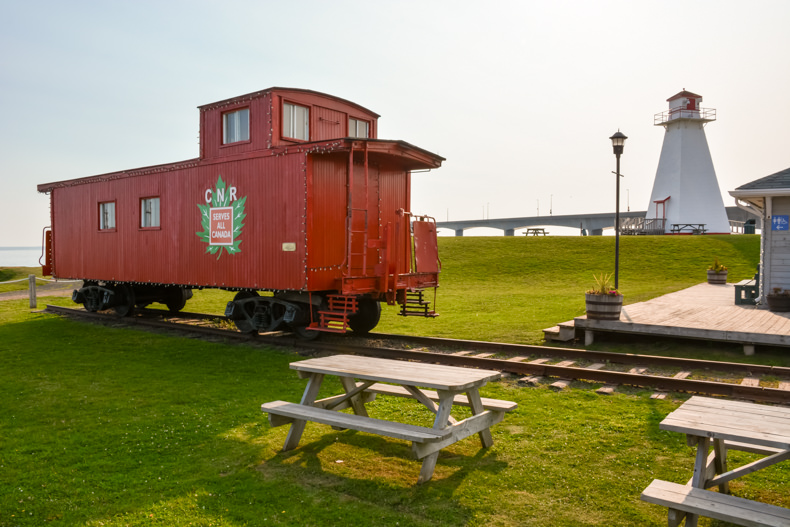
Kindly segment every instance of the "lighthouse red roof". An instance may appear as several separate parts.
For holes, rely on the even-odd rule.
[[[688,91],[684,90],[678,93],[667,99],[667,101],[671,101],[680,98],[702,98],[702,96]]]

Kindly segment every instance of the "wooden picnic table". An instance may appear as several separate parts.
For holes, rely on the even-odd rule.
[[[530,235],[536,236],[541,235],[545,236],[549,233],[544,229],[546,228],[527,228],[525,235],[529,236]]]
[[[679,234],[686,230],[690,230],[692,234],[705,234],[706,230],[706,224],[688,223],[684,224],[671,224],[671,232],[675,234]]]
[[[765,525],[790,526],[790,510],[729,495],[728,483],[737,478],[786,460],[790,459],[790,408],[694,396],[666,417],[658,426],[662,429],[686,434],[689,446],[697,446],[693,476],[686,486],[655,479],[642,495],[643,500],[669,507],[669,526],[678,525],[686,515],[686,527],[696,526],[699,515],[745,525]],[[728,469],[727,450],[739,450],[762,455],[761,459],[737,468]],[[704,490],[716,486],[720,489],[718,493]]]
[[[489,428],[503,419],[504,413],[517,407],[516,403],[479,397],[479,388],[501,376],[499,371],[464,368],[351,355],[335,355],[291,363],[290,368],[296,370],[301,378],[307,378],[308,382],[300,404],[278,401],[262,404],[262,411],[268,413],[271,426],[291,425],[282,450],[286,451],[297,447],[307,422],[310,421],[412,441],[412,448],[417,458],[423,461],[418,483],[426,482],[432,477],[440,449],[477,433],[484,448],[494,444]],[[365,404],[375,398],[377,394],[391,395],[416,399],[436,415],[432,428],[376,419],[368,416]],[[327,375],[338,376],[346,393],[316,401],[323,378]],[[472,417],[457,422],[451,415],[454,405],[471,407]],[[355,414],[338,412],[349,407]]]

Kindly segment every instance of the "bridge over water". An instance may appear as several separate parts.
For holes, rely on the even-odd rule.
[[[514,236],[516,229],[543,226],[557,226],[579,228],[583,235],[602,235],[604,229],[614,228],[615,220],[615,212],[607,213],[538,216],[514,218],[483,219],[436,222],[437,228],[451,229],[455,231],[455,236],[463,236],[464,230],[473,228],[484,227],[503,230],[505,236]],[[737,207],[726,207],[728,219],[732,221],[743,222],[750,219],[757,219],[757,228],[761,227],[759,218]],[[620,212],[620,218],[645,218],[645,211]]]

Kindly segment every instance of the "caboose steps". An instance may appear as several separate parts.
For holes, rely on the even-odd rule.
[[[438,317],[436,312],[430,309],[430,302],[424,300],[424,290],[418,290],[416,291],[406,291],[405,299],[401,306],[400,316],[405,316]]]
[[[335,333],[345,333],[350,327],[350,316],[358,312],[359,308],[358,300],[356,296],[333,295],[328,295],[327,300],[328,310],[319,310],[319,322],[310,326],[312,330]]]

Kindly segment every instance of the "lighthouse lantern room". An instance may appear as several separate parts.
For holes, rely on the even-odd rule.
[[[663,232],[669,234],[691,234],[696,233],[719,234],[730,234],[730,228],[704,130],[706,123],[716,120],[716,109],[701,108],[702,96],[684,90],[667,99],[670,108],[655,115],[653,123],[666,129],[645,223],[663,224]]]

